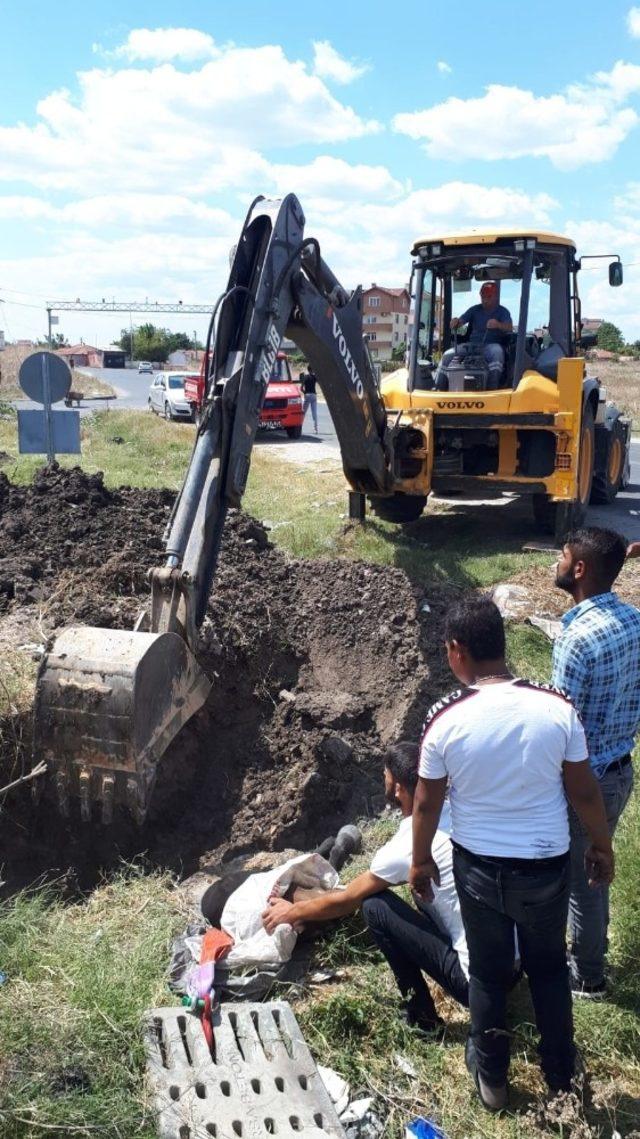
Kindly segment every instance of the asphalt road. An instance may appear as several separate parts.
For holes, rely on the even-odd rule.
[[[635,439],[631,446],[631,485],[618,495],[612,506],[589,507],[587,514],[587,524],[606,526],[617,529],[630,540],[640,540],[640,439]],[[109,407],[121,409],[141,410],[147,408],[148,394],[152,377],[147,374],[139,375],[135,369],[81,369],[94,375],[112,386],[117,392],[117,400],[85,404],[80,414],[87,414],[96,408]],[[319,432],[317,436],[313,431],[310,412],[307,412],[301,441],[287,440],[281,432],[259,432],[258,445],[281,444],[291,450],[301,462],[313,460],[315,448],[308,444],[323,444],[322,451],[318,445],[318,457],[325,457],[327,446],[339,456],[339,445],[326,404],[318,403]],[[456,508],[473,505],[472,500],[455,498]],[[38,406],[24,403],[19,406]]]

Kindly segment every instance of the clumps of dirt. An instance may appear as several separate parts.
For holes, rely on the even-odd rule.
[[[428,606],[402,570],[344,561],[291,559],[271,544],[265,527],[238,511],[229,512],[218,569],[201,634],[199,661],[214,683],[205,708],[181,732],[162,759],[148,822],[142,830],[125,820],[107,832],[97,823],[89,835],[56,821],[48,804],[47,827],[41,828],[43,806],[18,819],[28,835],[21,848],[19,826],[3,828],[13,852],[0,863],[25,859],[21,880],[44,864],[62,869],[74,864],[81,878],[114,855],[146,851],[153,862],[192,872],[198,865],[252,851],[312,847],[343,823],[373,812],[381,805],[381,756],[387,743],[402,736],[417,737],[427,706],[447,685],[440,624],[452,594],[442,587],[429,591]],[[38,605],[46,632],[72,622],[130,629],[148,598],[147,570],[162,561],[162,536],[175,498],[170,491],[107,490],[101,476],[53,466],[43,469],[30,487],[18,487],[0,475],[0,548],[8,551],[0,562],[0,598],[9,619],[21,605]]]

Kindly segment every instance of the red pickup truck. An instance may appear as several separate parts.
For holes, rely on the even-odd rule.
[[[267,430],[284,430],[290,438],[298,438],[302,435],[303,413],[303,401],[299,387],[293,380],[288,359],[285,353],[279,351],[274,365],[261,412],[259,428]],[[185,397],[191,408],[194,421],[198,423],[204,395],[204,379],[202,370],[199,376],[185,376]]]

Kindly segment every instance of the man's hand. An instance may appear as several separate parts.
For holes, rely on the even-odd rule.
[[[592,844],[587,849],[584,856],[585,870],[590,888],[610,884],[613,880],[615,872],[614,867],[614,855],[612,849],[604,850],[597,848]]]
[[[268,904],[267,909],[263,912],[262,917],[263,925],[266,930],[271,936],[279,924],[294,924],[294,920],[291,912],[294,908],[294,903],[281,899],[272,899]]]
[[[432,857],[418,864],[412,864],[409,877],[409,882],[412,892],[421,900],[427,902],[432,902],[434,898],[433,891],[431,883],[434,882],[438,887],[440,884],[440,875],[438,867]]]
[[[459,318],[453,318],[451,319],[450,326],[451,330],[455,330],[456,329],[460,326],[461,322]]]
[[[486,329],[491,330],[499,329],[501,326],[501,322],[495,318],[491,318],[487,320]]]

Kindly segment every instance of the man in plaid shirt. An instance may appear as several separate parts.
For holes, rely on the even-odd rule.
[[[616,532],[598,528],[583,528],[567,536],[556,567],[556,585],[570,594],[576,604],[562,618],[562,630],[554,643],[552,684],[569,696],[581,717],[587,740],[591,765],[599,782],[612,836],[633,786],[632,750],[640,722],[640,610],[622,602],[611,589],[627,557],[637,554]],[[571,839],[571,894],[569,914],[572,989],[574,996],[603,1000],[606,991],[604,970],[609,914],[609,887],[589,888],[583,859],[589,840],[575,813],[570,811]]]

